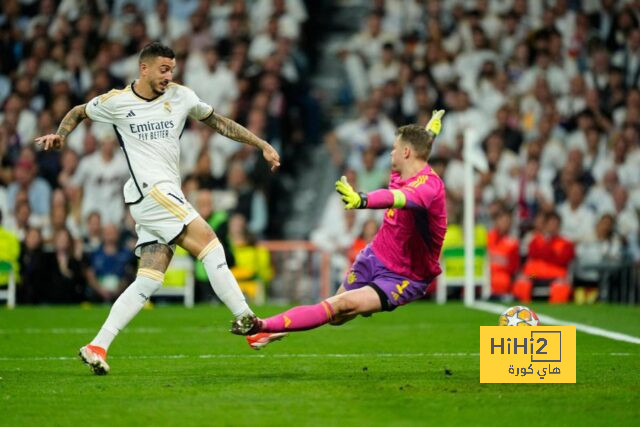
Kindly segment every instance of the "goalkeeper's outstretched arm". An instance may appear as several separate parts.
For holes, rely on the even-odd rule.
[[[379,189],[368,193],[356,192],[347,181],[346,177],[342,176],[340,180],[336,182],[336,191],[340,194],[342,199],[345,204],[346,209],[375,209],[396,208],[400,209],[407,206],[407,199],[405,194],[400,190]]]
[[[407,199],[406,195],[402,190],[396,189],[381,189],[368,193],[356,192],[347,181],[346,177],[342,176],[340,180],[336,182],[336,191],[340,194],[346,209],[362,209],[366,208],[373,209],[377,209],[394,208],[398,209],[415,207],[418,205]],[[425,127],[430,143],[437,137],[441,130],[441,121],[445,111],[443,110],[434,111],[431,118]]]

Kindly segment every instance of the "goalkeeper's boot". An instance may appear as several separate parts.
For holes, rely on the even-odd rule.
[[[237,335],[252,335],[260,332],[261,324],[261,320],[254,314],[248,314],[233,321],[232,320],[230,332]]]
[[[79,356],[84,363],[88,365],[94,374],[99,375],[106,375],[110,370],[110,368],[106,361],[106,350],[101,347],[91,345],[87,345],[79,349]]]
[[[280,340],[287,336],[289,333],[269,333],[262,332],[252,335],[246,336],[246,339],[250,347],[255,350],[259,350],[267,346],[269,343]]]

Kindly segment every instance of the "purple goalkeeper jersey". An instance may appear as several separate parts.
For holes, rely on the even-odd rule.
[[[444,183],[428,164],[416,175],[403,181],[398,172],[391,172],[389,190],[398,189],[406,195],[407,203],[403,209],[390,208],[386,211],[383,222],[372,243],[372,248],[376,256],[390,270],[413,280],[430,282],[441,273],[439,258],[447,226],[445,192]]]

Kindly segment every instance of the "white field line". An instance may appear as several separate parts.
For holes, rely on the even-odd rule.
[[[640,344],[640,338],[633,336],[605,329],[570,321],[558,319],[553,317],[536,313],[541,321],[544,325],[575,326],[577,330],[588,334],[605,337],[613,340],[626,342],[636,344]],[[505,311],[509,307],[501,304],[486,302],[476,302],[469,307],[472,308],[488,312],[499,314]]]
[[[62,334],[78,334],[82,335],[87,334],[95,334],[98,328],[0,328],[0,335],[11,334],[51,334],[55,335]],[[144,334],[155,334],[164,332],[163,328],[149,327],[136,327],[132,328],[127,328],[124,332]]]
[[[291,354],[211,354],[189,355],[184,354],[162,355],[115,356],[108,359],[111,360],[135,360],[156,359],[160,360],[167,359],[255,359],[274,358],[279,359],[318,358],[351,359],[374,358],[410,358],[433,357],[437,358],[446,357],[479,357],[479,353],[468,353],[460,352],[458,353],[395,353],[339,354],[335,353],[323,354],[313,353]],[[63,361],[78,360],[78,357],[64,356],[36,356],[32,357],[0,357],[0,362],[7,361]],[[596,355],[623,356],[631,356],[631,353],[592,353]]]
[[[243,359],[270,358],[288,359],[307,358],[390,358],[445,357],[479,357],[479,353],[473,353],[459,352],[457,353],[364,353],[360,354],[354,353],[326,353],[328,354],[314,353],[282,354],[206,354],[194,355],[178,354],[168,355],[164,354],[156,355],[119,356],[109,357],[109,360],[117,359],[122,360],[163,359]],[[0,357],[0,361],[22,361],[77,360],[79,357],[63,356],[6,357]]]

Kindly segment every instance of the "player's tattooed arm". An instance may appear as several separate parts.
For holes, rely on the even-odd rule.
[[[81,104],[71,109],[65,116],[61,122],[55,134],[50,134],[36,138],[35,140],[37,144],[43,146],[44,150],[55,149],[59,149],[63,148],[66,138],[77,126],[81,121],[88,117],[85,110],[86,104]]]
[[[239,142],[254,146],[261,150],[265,159],[271,167],[271,171],[275,171],[280,165],[280,157],[276,150],[267,142],[258,137],[243,126],[232,120],[214,112],[210,116],[202,121],[222,135]]]

